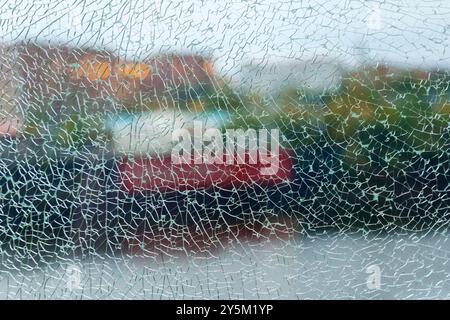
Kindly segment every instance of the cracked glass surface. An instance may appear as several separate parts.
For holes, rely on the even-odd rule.
[[[215,1],[24,1],[0,1],[0,298],[63,299],[416,299],[450,298],[449,191],[450,102],[449,5],[444,1]],[[221,162],[207,163],[219,153],[218,141],[224,141],[221,151],[226,150],[228,133],[247,132],[247,153],[240,159],[238,139],[235,153]],[[176,164],[172,152],[185,133],[193,147],[192,162]],[[265,151],[273,151],[277,144],[276,164],[263,162]],[[257,161],[252,162],[251,145],[256,146]]]

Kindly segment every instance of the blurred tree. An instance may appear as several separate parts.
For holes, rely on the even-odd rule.
[[[408,152],[419,156],[425,152],[440,152],[445,144],[444,134],[448,124],[448,119],[444,116],[448,99],[448,90],[441,76],[433,79],[429,73],[406,70],[394,69],[389,72],[387,68],[363,68],[363,70],[349,74],[343,82],[338,92],[323,96],[327,107],[325,119],[330,143],[339,143],[345,145],[346,150],[343,157],[344,164],[350,168],[367,167],[367,164],[387,166],[397,169],[409,165],[400,161],[399,159],[406,159],[400,153]]]

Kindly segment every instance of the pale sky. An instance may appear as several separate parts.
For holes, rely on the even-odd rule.
[[[221,72],[230,76],[237,75],[242,64],[255,59],[270,62],[279,60],[302,61],[325,57],[351,65],[359,64],[363,61],[383,61],[408,65],[446,68],[450,66],[449,40],[450,16],[450,3],[446,1],[346,1],[331,0],[321,1],[281,1],[259,0],[255,1],[193,0],[122,1],[112,0],[92,1],[88,0],[48,1],[31,0],[17,1],[0,1],[0,33],[2,41],[14,41],[28,39],[43,41],[62,42],[74,45],[105,47],[122,56],[137,58],[163,51],[192,51],[211,55],[217,59],[216,64]]]

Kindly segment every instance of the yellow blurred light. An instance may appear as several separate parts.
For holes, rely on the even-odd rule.
[[[205,61],[203,65],[203,68],[208,75],[210,76],[214,75],[214,66],[212,62],[210,61]]]
[[[131,79],[144,79],[150,75],[150,66],[144,63],[121,63],[116,66],[116,71],[120,76],[125,77]]]

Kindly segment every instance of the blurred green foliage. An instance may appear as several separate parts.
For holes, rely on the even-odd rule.
[[[34,96],[28,106],[24,134],[25,138],[44,138],[47,144],[51,145],[58,149],[79,150],[88,145],[93,145],[97,143],[104,143],[106,138],[106,132],[104,127],[105,111],[107,107],[107,101],[100,99],[89,98],[84,92],[69,92],[58,98],[41,96]]]
[[[346,152],[344,156],[344,163],[350,166],[363,166],[376,163],[397,169],[402,166],[402,155],[407,153],[419,156],[425,153],[437,153],[442,151],[445,145],[450,113],[441,111],[445,108],[438,106],[447,103],[449,95],[448,83],[448,75],[410,70],[395,70],[388,72],[373,67],[349,74],[336,92],[324,95],[323,99],[327,107],[325,118],[329,143],[340,143],[346,146]]]

